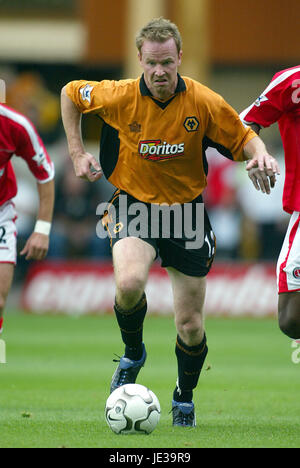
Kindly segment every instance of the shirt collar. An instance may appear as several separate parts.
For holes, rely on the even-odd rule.
[[[140,91],[142,96],[148,96],[153,97],[153,96],[146,84],[144,77],[144,74],[142,74],[140,81]],[[177,86],[174,94],[178,94],[178,93],[186,91],[186,85],[182,77],[178,74],[177,73],[178,79]]]

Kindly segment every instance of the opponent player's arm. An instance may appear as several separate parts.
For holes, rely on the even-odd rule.
[[[44,183],[37,183],[37,189],[39,197],[39,208],[37,216],[37,220],[35,226],[34,231],[28,239],[23,249],[20,253],[21,255],[25,255],[26,260],[43,260],[47,254],[49,246],[49,238],[54,207],[54,198],[55,196],[54,179]]]
[[[248,172],[248,175],[252,182],[254,186],[257,190],[265,189],[268,194],[270,193],[270,185],[272,189],[276,182],[276,178],[274,173],[272,174],[269,170],[265,168],[263,172],[257,167],[247,168]],[[260,134],[261,126],[254,122],[247,125],[258,135]]]
[[[246,168],[248,172],[249,176],[257,190],[260,190],[264,193],[270,193],[270,186],[274,187],[276,180],[276,174],[281,174],[277,160],[269,154],[263,141],[258,136],[251,139],[244,147],[244,153],[248,161]]]
[[[54,206],[55,188],[54,179],[53,179],[45,183],[37,183],[37,189],[39,197],[39,208],[37,218],[37,220],[40,220],[51,223],[52,222]]]
[[[102,173],[101,167],[94,157],[90,154],[86,152],[83,144],[81,128],[81,113],[73,102],[66,93],[66,86],[62,88],[61,95],[61,111],[62,119],[67,139],[70,157],[72,159],[76,176],[93,182],[101,178],[103,174]]]
[[[251,128],[258,135],[260,132],[261,128],[266,128],[273,124],[280,119],[283,111],[282,107],[283,97],[282,93],[285,89],[285,80],[283,80],[281,84],[280,80],[276,85],[276,81],[270,83],[256,101],[248,108],[241,112],[240,117],[243,123]],[[258,190],[261,185],[261,177],[270,177],[270,169],[267,164],[262,167],[260,165],[250,161],[246,167],[249,176],[254,185]],[[273,174],[272,179],[270,179],[271,187],[275,180],[275,173],[279,174],[280,172],[278,164],[277,165],[277,170]]]
[[[259,125],[255,123],[250,123],[252,124],[248,124],[253,131],[258,135],[260,134],[261,127]]]

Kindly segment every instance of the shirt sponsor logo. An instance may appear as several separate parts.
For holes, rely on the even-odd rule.
[[[140,155],[144,159],[155,161],[170,159],[175,157],[184,155],[184,143],[174,144],[170,144],[165,141],[157,140],[145,140],[139,142],[138,150]]]
[[[299,279],[300,281],[300,268],[295,268],[293,271],[293,275],[295,279]]]
[[[91,102],[91,91],[93,90],[93,86],[87,84],[82,88],[80,90],[81,97],[83,101],[87,100],[90,104]]]

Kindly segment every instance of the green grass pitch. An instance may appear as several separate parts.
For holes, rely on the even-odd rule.
[[[115,354],[123,354],[116,323],[113,316],[75,318],[58,316],[36,316],[19,314],[15,311],[6,315],[4,338],[7,344],[7,365],[0,365],[0,397],[1,448],[157,448],[258,447],[300,447],[300,402],[299,398],[300,378],[300,364],[294,364],[291,359],[292,352],[291,341],[280,332],[275,319],[234,319],[208,318],[206,322],[209,350],[208,356],[194,400],[197,412],[197,428],[172,428],[170,410],[172,393],[176,378],[176,364],[174,350],[175,330],[172,317],[146,317],[144,337],[148,353],[147,363],[139,375],[138,382],[151,388],[158,395],[162,410],[161,420],[155,431],[149,435],[117,435],[111,432],[104,419],[104,406],[108,395],[110,380],[116,364],[112,362]]]

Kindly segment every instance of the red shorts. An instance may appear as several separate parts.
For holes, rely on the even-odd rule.
[[[291,217],[287,232],[284,241],[277,265],[277,277],[278,293],[291,292],[300,291],[300,212],[294,212]]]

